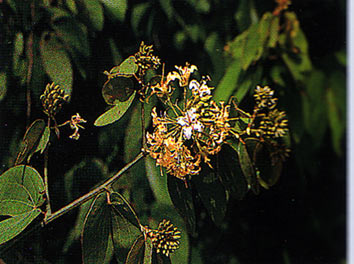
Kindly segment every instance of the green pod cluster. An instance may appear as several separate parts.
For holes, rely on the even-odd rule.
[[[48,116],[52,117],[56,115],[61,109],[64,102],[68,102],[69,98],[69,95],[65,95],[65,94],[64,90],[59,87],[59,85],[55,85],[54,82],[52,83],[47,85],[44,92],[40,97],[41,103],[42,101],[43,110]]]

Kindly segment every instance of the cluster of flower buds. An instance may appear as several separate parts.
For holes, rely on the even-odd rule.
[[[169,220],[164,220],[160,222],[157,230],[145,229],[147,230],[146,235],[150,237],[151,238],[153,247],[155,248],[157,253],[161,253],[168,257],[168,256],[176,250],[179,246],[179,240],[181,237],[181,232],[175,227],[173,225]]]
[[[263,87],[257,86],[255,90],[254,97],[256,103],[251,120],[246,131],[248,135],[254,134],[258,137],[280,138],[284,136],[288,130],[288,121],[286,115],[284,111],[280,111],[276,108],[277,104],[277,98],[274,98],[274,91],[267,86]]]
[[[68,102],[69,98],[69,95],[65,95],[65,91],[58,86],[60,85],[56,85],[53,83],[49,84],[47,84],[47,85],[44,92],[40,97],[41,103],[42,101],[43,110],[49,117],[53,117],[61,110],[63,103]]]
[[[144,42],[141,42],[140,47],[138,52],[134,55],[137,66],[138,64],[139,70],[139,75],[144,75],[147,70],[150,69],[157,69],[160,65],[161,64],[160,60],[157,56],[153,55],[153,46],[151,45],[145,45]]]

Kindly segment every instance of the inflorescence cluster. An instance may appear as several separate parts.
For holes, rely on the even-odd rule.
[[[152,133],[147,133],[147,142],[149,155],[156,160],[157,165],[166,169],[166,172],[184,181],[190,177],[200,173],[202,161],[210,166],[210,155],[215,155],[220,151],[222,146],[231,135],[243,142],[242,137],[253,136],[263,139],[268,138],[276,139],[284,136],[287,130],[287,121],[285,112],[279,111],[276,107],[277,100],[274,96],[274,91],[267,87],[256,86],[254,97],[256,103],[252,113],[243,112],[233,101],[228,103],[222,102],[216,103],[212,97],[213,87],[209,86],[210,76],[204,76],[198,79],[193,77],[193,73],[198,70],[196,66],[188,63],[183,67],[176,66],[176,71],[169,72],[166,77],[162,76],[161,81],[150,86],[150,96],[156,94],[167,107],[166,111],[159,112],[154,107],[151,114],[154,129]],[[178,100],[172,101],[172,95],[176,88],[183,90],[183,100],[178,103]],[[245,124],[244,130],[236,125],[237,120]]]

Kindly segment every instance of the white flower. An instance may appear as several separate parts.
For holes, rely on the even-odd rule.
[[[183,134],[186,139],[190,139],[192,135],[193,131],[202,132],[204,127],[202,123],[197,119],[196,109],[194,108],[192,108],[188,110],[187,111],[185,115],[186,116],[178,117],[177,119],[177,123],[182,126],[182,130]]]

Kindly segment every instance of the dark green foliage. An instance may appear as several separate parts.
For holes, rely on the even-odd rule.
[[[0,52],[3,56],[0,62],[1,163],[0,190],[0,262],[36,263],[48,261],[53,263],[157,263],[249,263],[338,263],[345,260],[345,199],[346,89],[345,14],[344,1],[329,0],[318,3],[304,0],[295,2],[277,15],[273,13],[277,5],[276,1],[243,0],[235,1],[187,0],[183,1],[73,0],[45,1],[4,0],[0,7]],[[164,75],[187,61],[198,66],[199,72],[210,75],[215,101],[232,99],[241,109],[252,110],[252,95],[256,85],[268,85],[275,91],[280,109],[286,111],[289,122],[289,132],[282,144],[291,149],[290,158],[284,163],[272,159],[273,142],[250,138],[243,143],[233,137],[211,160],[211,167],[205,166],[200,174],[185,182],[165,173],[149,156],[123,174],[113,187],[88,200],[77,210],[50,224],[49,228],[34,231],[36,236],[21,237],[46,216],[45,206],[44,159],[48,155],[48,173],[52,212],[64,206],[114,174],[126,164],[133,160],[142,149],[141,109],[137,66],[133,56],[142,41],[154,45],[154,52],[165,64]],[[53,136],[42,111],[40,97],[47,83],[52,81],[60,85],[72,99],[55,118],[60,125],[78,111],[88,121],[78,142],[68,141],[68,126],[62,129],[59,140]],[[170,219],[182,232],[181,247],[168,258],[155,252],[149,237],[144,237],[140,225],[154,227],[164,218]],[[151,108],[163,109],[153,96],[145,105],[145,129],[151,131]],[[148,72],[150,78],[162,72],[160,68]],[[55,126],[53,119],[49,125]]]

